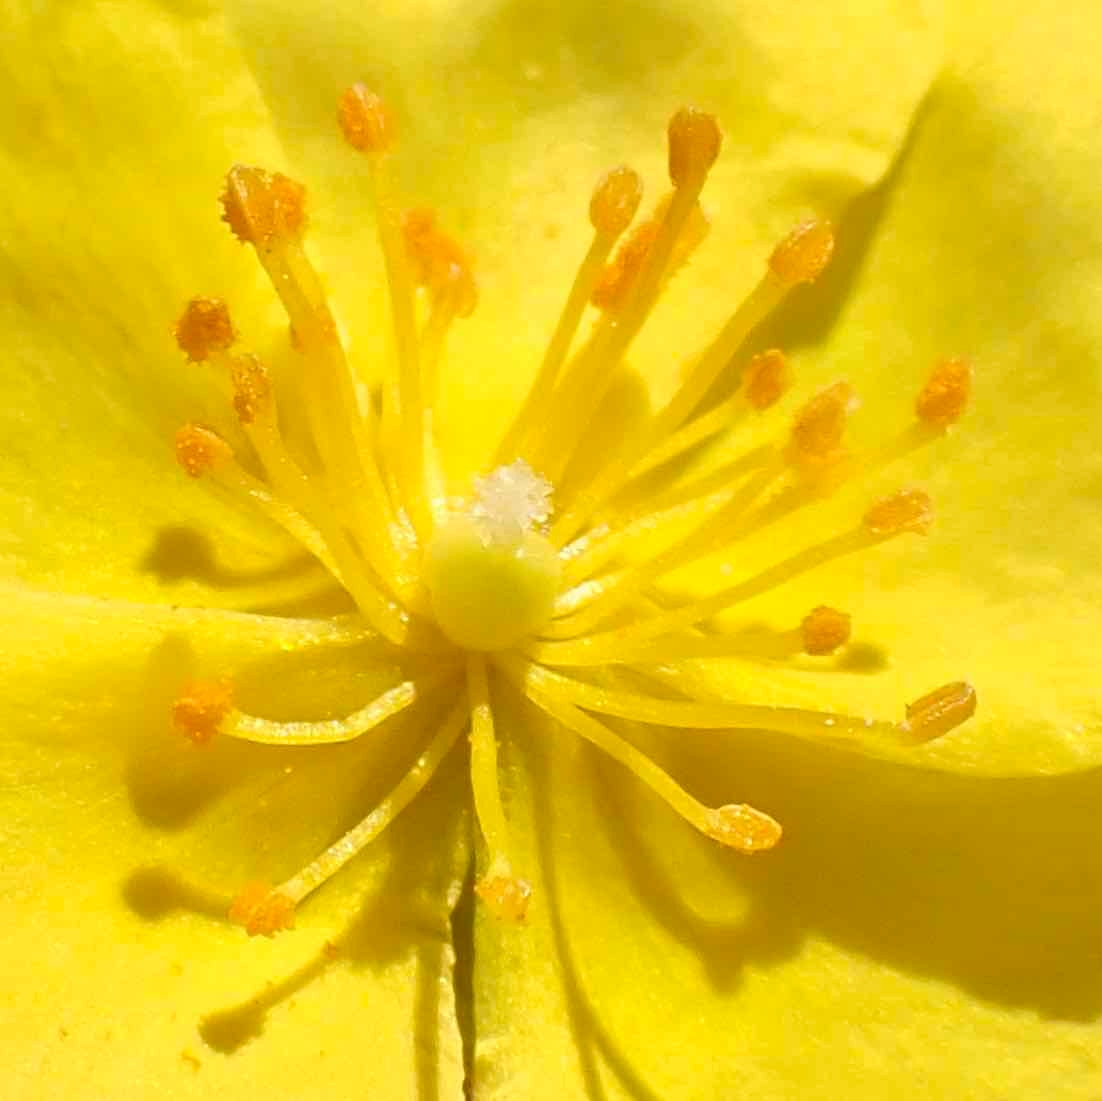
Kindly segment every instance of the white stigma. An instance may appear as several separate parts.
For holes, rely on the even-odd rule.
[[[522,459],[516,459],[512,463],[497,468],[487,475],[474,480],[474,494],[470,512],[490,541],[501,545],[518,543],[527,532],[544,531],[552,513],[552,484]]]

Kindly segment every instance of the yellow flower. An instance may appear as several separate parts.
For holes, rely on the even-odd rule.
[[[6,377],[3,488],[12,582],[6,590],[8,733],[6,973],[20,999],[4,1030],[17,1095],[152,1092],[202,1096],[242,1087],[286,1096],[458,1096],[466,1062],[478,1096],[871,1096],[919,1088],[941,1096],[1090,1096],[1097,1091],[1097,955],[1093,948],[1097,776],[984,781],[1089,768],[1097,760],[1097,708],[1092,698],[1094,383],[1086,366],[1091,332],[1094,68],[1067,47],[1091,28],[1023,12],[990,38],[995,11],[949,22],[947,63],[907,131],[940,62],[933,16],[876,4],[792,18],[767,2],[728,13],[612,7],[608,27],[580,9],[537,17],[519,7],[381,15],[354,35],[363,13],[230,10],[248,67],[219,17],[76,6],[45,16],[16,11],[7,69],[18,77],[4,125],[6,291],[14,358]],[[648,178],[660,178],[649,131],[685,91],[723,110],[730,141],[710,183],[719,207],[711,239],[668,293],[637,364],[660,396],[689,337],[705,338],[757,276],[744,264],[808,205],[834,212],[881,175],[909,133],[888,183],[842,218],[842,266],[786,318],[799,376],[828,382],[838,368],[862,391],[866,431],[880,437],[938,355],[964,347],[981,363],[979,406],[946,455],[927,449],[908,468],[946,505],[936,539],[920,554],[888,548],[755,603],[762,625],[722,697],[887,714],[931,685],[965,674],[979,685],[984,707],[975,722],[909,756],[932,773],[767,736],[689,731],[638,743],[710,804],[746,797],[784,822],[785,844],[749,865],[690,830],[649,794],[492,688],[510,852],[502,879],[530,878],[534,900],[522,927],[455,906],[472,860],[462,755],[450,754],[429,789],[377,841],[330,879],[293,934],[245,945],[223,921],[225,889],[270,868],[295,872],[410,773],[411,726],[395,725],[339,748],[190,747],[164,729],[169,703],[192,735],[214,709],[222,733],[286,733],[229,711],[209,689],[180,698],[183,675],[234,675],[233,696],[278,720],[341,714],[392,686],[395,663],[324,605],[294,619],[233,611],[291,595],[290,545],[170,469],[166,442],[182,421],[224,421],[226,394],[170,357],[163,322],[197,288],[234,302],[234,322],[277,367],[284,338],[242,256],[212,232],[214,183],[231,160],[295,167],[312,182],[314,231],[335,307],[359,363],[385,361],[381,287],[357,226],[349,163],[323,136],[335,88],[365,71],[397,99],[416,165],[405,182],[481,247],[482,305],[451,334],[436,416],[453,484],[481,469],[530,378],[585,226],[574,214],[604,159],[638,155]],[[463,519],[512,524],[517,486],[491,473],[440,554],[431,610],[465,651],[494,650],[465,610],[442,612],[471,547]],[[854,613],[858,642],[843,659],[781,660],[760,648],[825,599]],[[784,535],[801,548],[856,506],[847,484]],[[539,537],[540,481],[520,474],[522,533]],[[221,444],[191,432],[180,456],[198,470]],[[403,498],[421,458],[397,425]],[[238,403],[264,397],[239,361]],[[768,546],[739,560],[748,573],[780,557]],[[397,627],[358,585],[382,635]],[[484,691],[479,657],[466,672],[475,703]],[[1035,64],[1046,45],[1061,65]]]

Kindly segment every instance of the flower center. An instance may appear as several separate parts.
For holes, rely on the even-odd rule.
[[[904,489],[875,501],[858,522],[783,553],[757,573],[737,579],[738,545],[824,499],[841,483],[874,473],[949,432],[966,408],[973,374],[964,359],[940,361],[915,404],[916,421],[864,458],[851,455],[843,440],[857,394],[841,381],[809,398],[769,443],[732,454],[727,445],[745,419],[769,414],[790,388],[792,371],[777,348],[749,355],[743,347],[765,316],[799,285],[815,280],[832,256],[833,230],[817,218],[802,222],[775,247],[758,284],[711,340],[686,360],[679,389],[651,418],[621,438],[609,438],[600,404],[660,295],[708,234],[699,196],[723,141],[716,119],[691,107],[677,111],[668,126],[670,192],[633,228],[643,184],[629,167],[614,168],[597,183],[588,208],[593,233],[527,396],[499,439],[492,468],[458,504],[444,494],[434,429],[435,397],[448,331],[477,307],[477,288],[466,251],[439,228],[432,211],[399,209],[390,194],[388,165],[397,136],[382,99],[359,84],[342,95],[337,115],[346,141],[365,157],[389,291],[393,356],[377,402],[360,401],[365,381],[346,354],[319,275],[305,253],[305,188],[282,175],[239,165],[230,170],[222,198],[224,221],[255,252],[286,312],[301,375],[285,403],[262,361],[241,350],[225,302],[193,298],[176,324],[176,342],[191,362],[211,362],[230,378],[232,405],[251,454],[241,462],[229,440],[206,426],[188,424],[176,434],[176,457],[186,473],[250,501],[306,548],[355,602],[356,617],[334,635],[374,641],[401,672],[392,685],[350,715],[280,723],[240,710],[226,676],[186,686],[174,704],[175,725],[197,745],[218,735],[283,746],[333,744],[358,738],[403,713],[413,713],[409,768],[378,806],[319,856],[275,886],[251,885],[240,893],[229,914],[251,933],[271,934],[292,924],[296,906],[366,847],[417,796],[466,732],[472,799],[482,839],[475,891],[497,916],[517,921],[525,915],[532,889],[513,869],[506,809],[498,781],[498,697],[521,695],[563,729],[614,759],[702,835],[746,855],[770,849],[781,839],[781,824],[745,802],[707,806],[617,730],[616,721],[714,730],[769,729],[786,736],[858,742],[867,752],[892,754],[952,730],[974,713],[975,692],[955,680],[920,696],[897,721],[743,702],[718,691],[693,660],[718,657],[750,667],[743,683],[759,683],[774,663],[828,664],[850,639],[850,614],[824,605],[799,608],[771,633],[727,627],[742,605],[813,569],[931,525],[933,504],[922,490]],[[667,587],[667,574],[724,556],[704,594],[688,598]],[[701,467],[692,458],[715,448],[720,460]],[[552,481],[561,487],[552,515]]]
[[[442,632],[459,647],[477,651],[502,651],[533,635],[551,620],[562,574],[556,550],[541,528],[550,515],[550,485],[520,459],[476,481],[474,502],[469,509],[453,513],[436,524],[425,555],[425,577],[434,617]]]

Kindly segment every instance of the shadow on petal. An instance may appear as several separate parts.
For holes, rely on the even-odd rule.
[[[1102,841],[1102,826],[1095,811],[1102,792],[1102,771],[1052,778],[978,779],[912,770],[756,733],[743,736],[680,731],[671,767],[706,798],[727,799],[732,791],[749,794],[785,825],[785,838],[776,851],[751,863],[729,862],[725,874],[752,892],[755,920],[748,935],[747,951],[767,960],[777,927],[796,937],[818,936],[879,960],[890,967],[960,985],[982,999],[1012,1007],[1029,1007],[1056,1020],[1091,1021],[1102,1015],[1102,958],[1098,956],[1096,928],[1102,897],[1095,856]],[[712,949],[706,939],[698,942],[705,958]]]
[[[587,1095],[595,1101],[605,1101],[608,1095],[604,1088],[599,1067],[599,1059],[609,1068],[628,1095],[636,1101],[659,1101],[659,1097],[647,1085],[625,1051],[602,1023],[599,1013],[587,994],[577,966],[561,908],[560,872],[557,866],[553,808],[550,794],[556,782],[555,754],[542,749],[531,753],[527,759],[532,781],[534,819],[536,824],[536,856],[545,888],[549,922],[572,1033],[575,1039],[579,1064]],[[542,738],[534,744],[547,745]]]
[[[353,609],[350,600],[313,558],[303,553],[282,557],[265,566],[243,569],[228,565],[220,559],[214,542],[206,531],[186,525],[168,525],[158,529],[148,550],[136,566],[141,572],[151,575],[160,583],[167,586],[184,582],[198,583],[220,593],[222,606],[230,605],[262,614],[305,615],[315,616],[339,614]]]

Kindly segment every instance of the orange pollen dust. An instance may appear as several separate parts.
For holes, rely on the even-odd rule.
[[[178,346],[192,362],[203,362],[214,352],[227,350],[234,343],[236,336],[226,303],[222,299],[207,297],[195,297],[189,301],[174,327],[174,335]]]
[[[628,166],[619,166],[608,171],[595,188],[590,202],[589,213],[591,224],[597,232],[611,238],[616,238],[627,228],[637,213],[643,195],[643,185],[640,175]]]
[[[234,390],[233,404],[240,421],[244,424],[252,424],[257,417],[270,411],[272,403],[272,392],[270,376],[266,367],[257,357],[251,354],[243,354],[234,359],[231,376]]]
[[[390,149],[396,139],[396,124],[393,116],[384,100],[361,83],[356,83],[342,93],[338,102],[337,121],[345,140],[356,150],[367,153],[381,153]]]
[[[306,226],[305,189],[301,184],[278,172],[272,173],[260,168],[236,164],[228,173],[221,197],[223,219],[240,242],[260,247],[267,246],[277,240],[298,240]]]
[[[677,188],[701,182],[717,159],[722,143],[722,132],[715,117],[697,108],[689,106],[680,109],[674,114],[668,125],[668,168],[671,181]]]
[[[796,226],[775,248],[769,259],[769,268],[781,282],[790,285],[813,282],[822,272],[830,261],[834,247],[834,234],[829,222],[810,218]]]
[[[213,430],[194,424],[187,424],[178,430],[175,437],[175,455],[177,463],[192,477],[199,477],[232,458],[232,450],[227,442]]]
[[[232,684],[227,678],[214,681],[198,681],[188,684],[182,694],[173,703],[172,714],[175,727],[191,741],[199,745],[207,744],[214,737],[222,723],[233,709]]]
[[[791,373],[785,354],[780,349],[769,349],[752,357],[744,372],[742,381],[746,400],[756,411],[764,411],[776,403],[791,386]]]
[[[907,705],[905,726],[909,734],[922,741],[933,740],[954,729],[973,715],[977,705],[976,691],[967,682],[954,682],[938,688]]]
[[[866,511],[863,521],[865,528],[874,534],[887,536],[908,532],[926,534],[933,521],[933,504],[928,494],[921,490],[904,488],[877,501]]]
[[[468,255],[461,245],[437,227],[435,211],[427,208],[415,208],[402,212],[401,226],[416,285],[426,288],[436,300],[452,299],[458,317],[468,317],[477,305],[477,289]]]
[[[945,428],[957,422],[963,414],[970,400],[973,372],[971,363],[964,358],[952,357],[942,360],[937,364],[916,400],[915,411],[920,420],[933,427]]]
[[[231,921],[244,927],[249,936],[261,935],[271,937],[277,933],[294,927],[295,905],[293,900],[277,891],[273,891],[270,885],[259,881],[246,885],[236,897],[229,908],[228,916]]]
[[[851,636],[851,618],[847,613],[825,605],[820,605],[812,610],[801,622],[800,628],[804,653],[814,656],[825,656],[833,653],[848,642]]]

